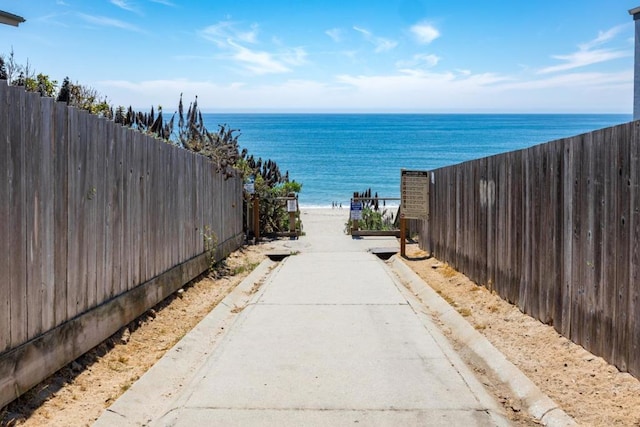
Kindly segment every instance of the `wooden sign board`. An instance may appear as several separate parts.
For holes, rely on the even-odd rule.
[[[426,220],[428,216],[429,188],[429,171],[419,171],[401,170],[401,217],[408,219],[421,219]]]

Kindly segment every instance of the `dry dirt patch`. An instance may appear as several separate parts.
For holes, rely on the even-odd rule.
[[[582,426],[640,426],[640,381],[628,374],[619,372],[617,368],[558,334],[552,327],[544,324],[523,313],[517,308],[472,281],[446,264],[436,259],[424,259],[426,255],[415,245],[407,245],[407,256],[417,261],[403,260],[430,286],[462,315],[546,394]],[[520,403],[509,401],[508,397],[504,397],[502,403],[519,411]]]
[[[202,319],[265,258],[264,253],[268,248],[259,245],[245,247],[231,254],[211,275],[200,278],[186,285],[178,292],[149,311],[103,343],[67,366],[0,411],[0,426],[22,425],[27,426],[90,426],[102,413],[110,405]]]

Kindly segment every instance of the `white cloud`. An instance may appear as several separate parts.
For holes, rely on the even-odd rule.
[[[342,74],[329,81],[288,79],[272,84],[261,83],[254,79],[223,84],[185,79],[142,81],[138,82],[118,81],[104,81],[91,84],[103,93],[109,93],[115,105],[130,105],[132,100],[144,100],[144,104],[133,107],[147,107],[151,105],[163,105],[168,113],[176,105],[180,93],[184,93],[184,100],[190,100],[197,94],[201,108],[234,111],[407,111],[467,112],[472,111],[515,112],[628,112],[628,95],[632,88],[632,72],[612,73],[578,73],[525,80],[517,80],[511,76],[492,73],[475,74],[458,71],[446,72],[434,72],[416,69],[381,75],[364,75]]]
[[[423,44],[429,44],[441,36],[439,30],[432,25],[427,23],[421,23],[413,25],[410,29],[411,33],[413,34],[418,43]]]
[[[391,50],[395,48],[398,44],[397,42],[384,38],[375,36],[375,35],[366,29],[355,26],[354,25],[353,29],[358,32],[362,34],[364,38],[375,46],[375,52],[379,53]]]
[[[247,29],[240,29],[237,24],[230,21],[223,21],[207,27],[199,33],[202,37],[216,44],[223,52],[222,56],[231,59],[240,64],[243,69],[255,75],[286,73],[291,71],[290,67],[299,66],[306,63],[307,52],[301,47],[289,48],[282,46],[282,41],[277,37],[271,37],[272,43],[276,45],[277,49],[273,51],[261,50],[247,46],[259,45],[258,35],[260,27],[255,23]]]
[[[254,51],[236,44],[232,44],[236,49],[232,56],[236,60],[244,64],[246,69],[257,75],[288,72],[291,70],[281,62],[273,58],[273,55],[267,52]]]
[[[217,44],[219,47],[223,47],[235,42],[239,42],[252,44],[256,43],[257,37],[259,30],[259,26],[256,24],[251,25],[249,29],[245,30],[239,30],[236,24],[230,21],[223,21],[209,26],[200,32],[202,37]]]
[[[101,26],[113,27],[135,32],[144,33],[144,31],[135,25],[131,24],[118,20],[102,16],[90,15],[82,13],[78,13],[78,16],[88,23]]]
[[[338,43],[342,41],[342,30],[341,30],[337,28],[333,28],[331,29],[325,31],[325,32],[334,42]]]
[[[562,71],[566,71],[612,60],[632,56],[633,54],[631,50],[610,49],[593,49],[613,40],[617,35],[627,27],[627,25],[621,25],[604,32],[600,31],[596,38],[586,43],[580,44],[577,51],[566,55],[553,55],[552,58],[560,60],[560,64],[543,68],[538,71],[539,74],[547,74]]]
[[[616,50],[611,50],[602,49],[598,50],[582,50],[566,55],[554,55],[553,58],[563,61],[561,64],[544,68],[538,71],[538,73],[543,74],[551,73],[561,71],[565,71],[611,60],[621,58],[632,56],[631,52]]]
[[[411,60],[400,61],[396,62],[396,68],[410,68],[414,67],[429,68],[436,66],[439,62],[442,59],[436,55],[432,54],[414,54]]]
[[[132,12],[138,13],[138,11],[134,6],[127,2],[127,0],[110,0],[110,3],[124,10]]]
[[[623,24],[614,27],[606,31],[599,31],[598,35],[595,39],[583,44],[579,45],[580,50],[589,50],[595,47],[603,44],[613,39],[620,33],[630,26],[632,24]]]
[[[164,5],[167,6],[173,7],[177,6],[172,2],[167,0],[148,0],[151,2]]]

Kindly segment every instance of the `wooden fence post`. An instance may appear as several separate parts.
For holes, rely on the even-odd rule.
[[[401,217],[400,222],[400,243],[401,255],[402,257],[406,257],[406,219],[403,217]]]
[[[257,195],[254,195],[253,200],[253,211],[254,231],[254,235],[256,242],[260,239],[259,213],[259,199]]]

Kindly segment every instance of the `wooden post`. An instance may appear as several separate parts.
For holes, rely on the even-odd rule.
[[[356,219],[351,219],[351,206],[353,202],[354,202],[356,197],[358,197],[358,193],[354,192],[353,198],[350,203],[349,210],[350,208],[349,214],[349,218],[351,222],[351,234],[353,234],[353,231],[358,231],[359,229],[359,221]]]
[[[289,230],[292,234],[296,232],[296,212],[289,212]]]
[[[253,201],[253,209],[254,235],[256,242],[260,239],[259,218],[259,198],[255,195],[254,194]]]
[[[401,255],[402,257],[406,257],[406,219],[403,217],[401,217],[400,222],[400,243]]]

